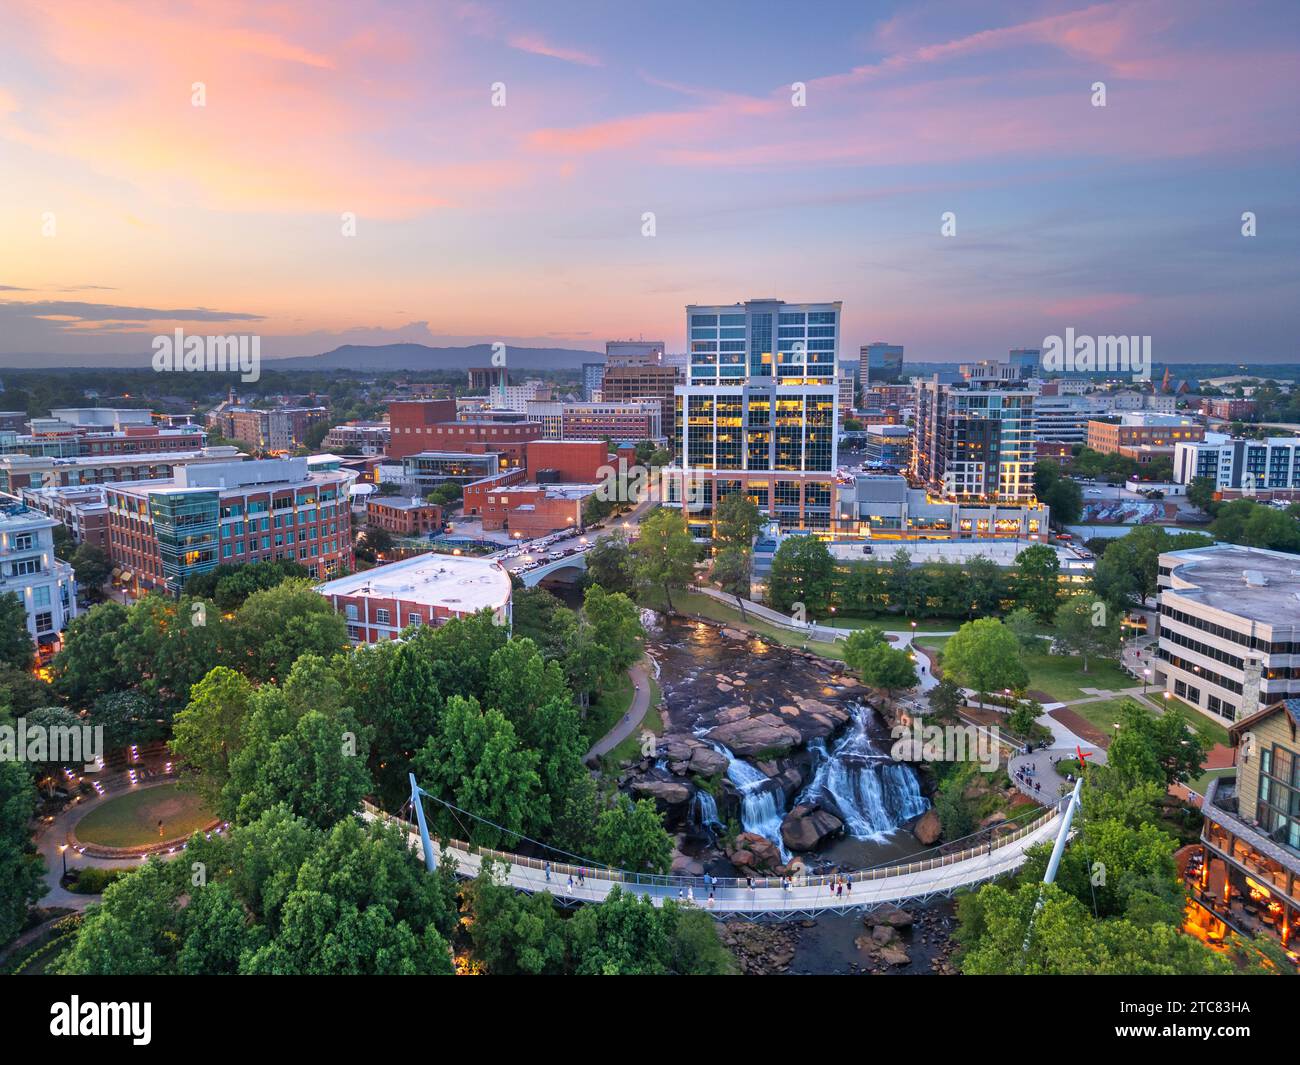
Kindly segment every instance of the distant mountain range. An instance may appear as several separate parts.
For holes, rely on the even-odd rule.
[[[414,343],[396,343],[384,345],[344,345],[318,355],[277,358],[265,356],[262,363],[265,369],[300,371],[343,369],[365,371],[465,370],[469,368],[491,366],[493,346],[485,343],[458,347],[435,347]],[[151,364],[149,354],[134,353],[96,356],[52,356],[48,354],[24,354],[0,355],[0,368],[27,369],[110,368],[148,369]],[[603,361],[603,352],[563,348],[542,348],[506,345],[506,366],[513,372],[566,369],[579,369],[584,362]]]
[[[265,360],[263,365],[279,370],[327,370],[331,369],[380,370],[461,370],[492,365],[493,347],[487,343],[458,347],[435,347],[414,343],[378,345],[345,345],[319,355]],[[579,369],[584,362],[603,361],[603,353],[565,348],[537,348],[506,345],[505,352],[507,366],[511,371],[534,370]]]

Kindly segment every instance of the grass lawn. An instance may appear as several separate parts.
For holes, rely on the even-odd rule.
[[[1114,734],[1114,725],[1118,720],[1119,710],[1126,697],[1072,704],[1069,709],[1108,734]],[[1172,697],[1167,703],[1177,703],[1184,712],[1190,726],[1211,743],[1229,746],[1226,728],[1209,719],[1203,714]],[[1209,776],[1219,772],[1215,769],[1202,778],[1202,784]],[[1147,709],[1139,700],[1132,700]],[[1193,785],[1193,790],[1204,790]]]
[[[176,783],[154,787],[132,790],[105,800],[77,823],[75,830],[80,841],[111,847],[133,847],[186,836],[203,828],[215,818],[196,793],[181,790]],[[163,822],[161,836],[158,827],[159,819]]]
[[[633,696],[633,683],[626,672],[622,672],[611,687],[600,693],[599,697],[590,703],[582,730],[589,743],[599,739],[615,726],[630,707]]]
[[[1166,705],[1178,705],[1193,728],[1213,744],[1217,744],[1227,747],[1231,746],[1226,727],[1206,716],[1203,712],[1173,695],[1166,700],[1159,691],[1153,691],[1151,695],[1152,701]]]
[[[1082,659],[1076,656],[1022,653],[1022,660],[1029,674],[1029,690],[1043,692],[1053,701],[1069,701],[1089,696],[1080,689],[1087,687],[1113,691],[1134,687],[1137,682],[1114,662],[1093,658],[1089,660],[1087,673],[1082,672]]]
[[[911,619],[899,614],[883,614],[864,616],[837,616],[820,623],[836,628],[855,629],[871,626],[888,631],[908,631],[911,627]],[[916,621],[916,629],[917,633],[930,632],[956,632],[966,619],[931,618]]]
[[[1128,699],[1122,697],[1074,704],[1069,709],[1109,736],[1115,735],[1114,725],[1120,720],[1119,710]]]
[[[839,644],[804,640],[796,633],[765,622],[748,614],[743,622],[736,608],[704,595],[684,590],[674,592],[672,597],[674,609],[680,614],[700,617],[727,625],[750,630],[767,640],[784,646],[805,649],[815,654],[831,659],[843,660],[843,652]],[[659,611],[666,610],[662,594],[655,589],[644,593],[640,601],[644,605]]]
[[[1236,767],[1225,767],[1206,771],[1197,778],[1188,783],[1188,788],[1203,796],[1206,792],[1210,781],[1219,777],[1235,775],[1237,771]]]

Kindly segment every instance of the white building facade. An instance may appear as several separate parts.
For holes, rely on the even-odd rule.
[[[55,557],[52,531],[59,523],[46,515],[21,505],[0,507],[0,594],[13,593],[22,602],[26,611],[28,630],[38,648],[53,650],[60,644],[60,635],[77,614],[76,583],[71,565]]]

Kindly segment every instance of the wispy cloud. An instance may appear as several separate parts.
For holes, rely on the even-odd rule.
[[[600,59],[582,51],[553,44],[536,34],[520,33],[509,36],[508,41],[510,47],[532,54],[548,57],[583,66],[598,67],[604,65]]]

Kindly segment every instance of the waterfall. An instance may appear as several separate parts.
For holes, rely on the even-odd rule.
[[[779,786],[773,785],[767,776],[749,763],[737,757],[724,745],[713,743],[713,748],[728,760],[727,777],[736,788],[741,798],[741,819],[743,829],[772,841],[779,851],[783,862],[788,862],[792,856],[783,841],[780,829],[785,814],[784,795]]]
[[[701,788],[697,788],[691,807],[691,817],[693,822],[711,836],[715,835],[715,830],[725,827],[719,818],[717,804],[713,795]]]
[[[824,740],[814,739],[808,746],[816,761],[816,769],[812,780],[799,797],[799,802],[820,802],[834,809],[844,822],[847,834],[859,840],[882,836],[925,811],[930,803],[921,795],[916,775],[910,767],[894,761],[876,747],[867,732],[868,709],[860,704],[850,706],[852,724],[828,753]]]

